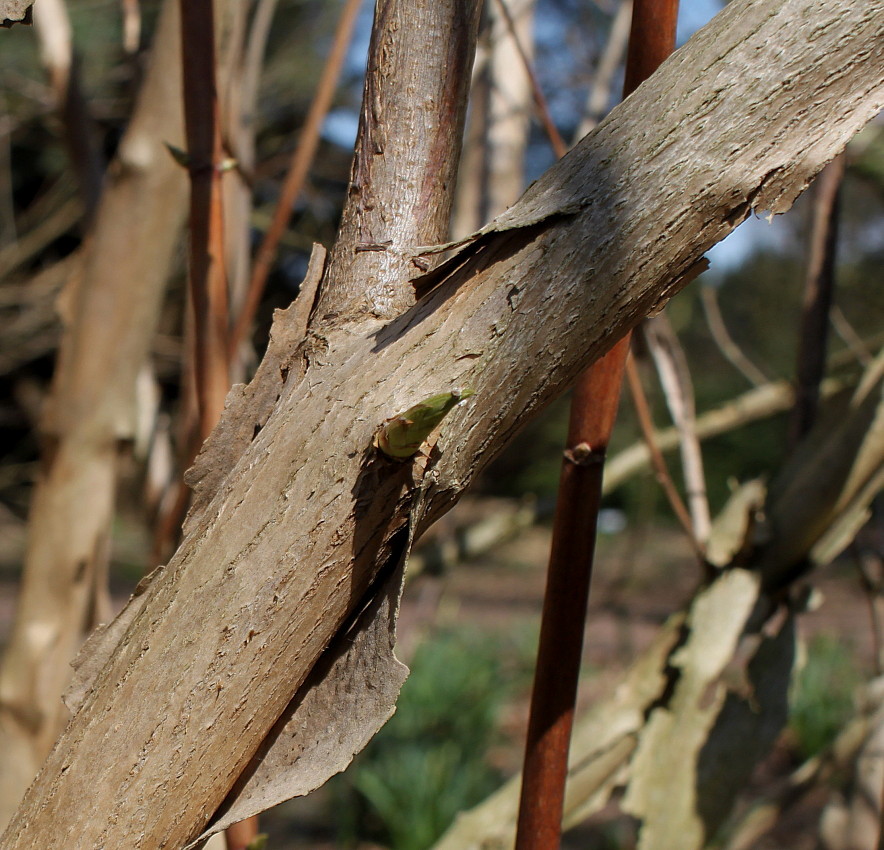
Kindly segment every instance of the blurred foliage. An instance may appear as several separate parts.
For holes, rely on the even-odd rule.
[[[526,640],[507,645],[475,630],[442,632],[423,641],[410,663],[412,671],[402,690],[395,715],[345,772],[330,783],[334,816],[342,843],[373,837],[394,850],[424,850],[432,845],[459,812],[476,804],[499,785],[502,775],[489,761],[489,753],[497,739],[498,713],[516,685],[524,683],[531,663]],[[504,668],[506,657],[515,662],[518,674]]]
[[[846,646],[834,636],[822,634],[812,638],[807,647],[806,661],[795,677],[792,694],[789,727],[802,760],[813,757],[833,741],[853,712],[854,706],[854,692],[862,680],[853,647]]]
[[[79,221],[43,247],[32,259],[0,278],[0,338],[7,344],[0,351],[0,430],[0,505],[19,521],[25,517],[39,449],[35,433],[40,401],[51,379],[61,325],[52,307],[58,290],[46,292],[31,285],[35,274],[48,271],[79,249],[84,231]],[[34,27],[16,27],[4,32],[0,54],[0,250],[33,232],[65,203],[75,202],[76,184],[70,171],[62,126],[41,61]],[[265,55],[258,107],[252,241],[256,246],[266,228],[336,26],[340,5],[316,0],[279,0]],[[140,50],[128,56],[123,49],[120,0],[68,0],[84,94],[106,156],[111,158],[125,130],[146,65],[161,0],[141,0],[142,26]],[[324,138],[305,190],[294,209],[289,233],[284,239],[258,315],[253,339],[258,353],[266,345],[273,309],[290,304],[304,271],[313,241],[331,245],[346,189],[351,151]],[[154,365],[164,393],[164,409],[173,416],[178,404],[184,321],[183,272],[171,280],[154,351]],[[358,112],[366,43],[356,44],[335,99],[338,107]],[[26,347],[17,340],[23,316],[29,319],[30,338]]]

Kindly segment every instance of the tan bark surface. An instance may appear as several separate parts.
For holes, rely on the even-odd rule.
[[[71,676],[70,662],[89,630],[108,616],[106,570],[118,454],[121,442],[134,436],[135,378],[146,357],[172,257],[183,223],[186,183],[184,171],[174,163],[163,143],[181,144],[180,75],[176,21],[167,13],[159,30],[151,66],[135,112],[108,177],[106,190],[75,279],[68,281],[63,310],[66,329],[41,427],[45,441],[43,463],[30,510],[27,551],[15,622],[0,671],[0,821],[5,824],[69,716],[59,699]]]
[[[145,591],[145,602],[23,802],[1,845],[9,849],[61,843],[78,847],[179,847],[199,833],[346,618],[366,604],[376,579],[397,564],[410,535],[446,509],[525,418],[560,393],[575,375],[663,299],[674,293],[703,252],[754,210],[784,211],[809,180],[881,106],[884,99],[884,1],[802,0],[736,0],[591,135],[533,186],[519,203],[431,276],[437,287],[396,320],[314,321],[308,340],[281,370],[277,406],[207,506],[193,517],[179,552]],[[407,465],[384,461],[371,448],[372,436],[382,421],[432,393],[467,384],[478,394],[449,415],[429,459]],[[249,433],[248,395],[238,390],[226,416]],[[90,805],[83,806],[83,788],[92,789]]]
[[[10,26],[15,22],[24,21],[35,0],[0,0],[0,25],[5,26]]]
[[[348,195],[317,311],[321,314],[348,314],[370,312],[382,318],[394,318],[415,301],[407,281],[428,267],[413,255],[413,247],[447,238],[453,186],[456,179],[465,113],[464,98],[475,49],[475,21],[478,4],[467,0],[409,0],[385,0],[377,4],[360,120],[360,144],[353,163]],[[408,40],[400,36],[403,29],[414,31],[416,37]],[[382,95],[393,84],[396,90],[395,98]]]

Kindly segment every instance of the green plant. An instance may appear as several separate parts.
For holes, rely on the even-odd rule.
[[[497,642],[475,632],[451,631],[436,636],[420,645],[411,662],[412,674],[403,688],[396,714],[341,779],[342,786],[332,793],[340,831],[346,838],[373,837],[388,844],[394,850],[425,850],[442,834],[458,812],[480,801],[498,785],[500,777],[485,758],[495,737],[496,717],[508,689],[502,687],[501,665]]]
[[[806,663],[796,676],[791,703],[789,726],[801,758],[808,758],[816,754],[831,742],[852,712],[854,690],[862,679],[850,649],[831,635],[817,635],[808,643]]]

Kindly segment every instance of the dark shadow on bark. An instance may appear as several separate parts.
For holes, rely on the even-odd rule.
[[[381,351],[431,315],[463,286],[468,286],[473,277],[490,268],[497,263],[509,259],[547,230],[551,224],[562,217],[557,215],[535,224],[510,230],[496,231],[485,234],[463,248],[435,269],[413,281],[419,297],[418,302],[402,315],[391,321],[374,334],[376,342],[372,352]]]
[[[789,613],[776,636],[743,634],[743,642],[761,639],[754,654],[743,669],[738,669],[736,658],[732,665],[736,682],[722,681],[717,687],[728,687],[729,692],[709,736],[698,757],[695,792],[698,812],[704,824],[707,843],[713,838],[731,811],[736,797],[745,786],[756,764],[767,755],[788,720],[788,693],[795,656],[795,617]]]

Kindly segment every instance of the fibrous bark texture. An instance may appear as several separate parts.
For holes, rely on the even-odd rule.
[[[3,850],[64,843],[82,847],[181,847],[199,834],[337,632],[366,607],[386,572],[398,564],[411,536],[444,511],[524,420],[560,393],[580,371],[679,286],[703,253],[754,210],[781,212],[884,102],[884,0],[784,0],[736,0],[525,194],[524,198],[423,280],[424,297],[396,318],[315,319],[306,342],[276,369],[278,398],[263,428],[252,427],[249,391],[239,390],[227,406],[227,427],[256,434],[233,467],[203,474],[221,482],[213,499],[193,514],[180,550],[144,591],[144,600],[5,834]],[[371,449],[372,437],[382,421],[434,393],[467,385],[477,393],[448,416],[433,447],[410,465],[384,461]],[[90,806],[82,806],[83,788],[91,789]]]
[[[438,234],[447,232],[452,197],[449,189],[456,179],[465,114],[463,106],[475,49],[476,3],[459,0],[409,0],[384,0],[377,5],[360,122],[360,143],[352,168],[350,185],[341,225],[318,308],[321,313],[339,314],[369,311],[382,318],[393,318],[414,302],[413,293],[403,284],[427,267],[414,253],[414,246],[440,240]],[[415,35],[409,40],[401,38],[400,31],[407,26]],[[390,98],[381,95],[394,84],[398,97]]]
[[[129,125],[105,181],[98,211],[62,299],[65,327],[52,387],[41,423],[44,446],[41,469],[30,511],[26,558],[15,623],[0,668],[0,823],[5,824],[70,715],[60,698],[71,677],[70,663],[87,634],[110,615],[106,576],[119,456],[136,434],[136,378],[145,363],[184,221],[187,190],[186,172],[172,159],[165,144],[183,145],[179,25],[174,1],[166,3],[156,32],[150,65]],[[219,5],[219,17],[229,18],[241,4],[237,0]]]

